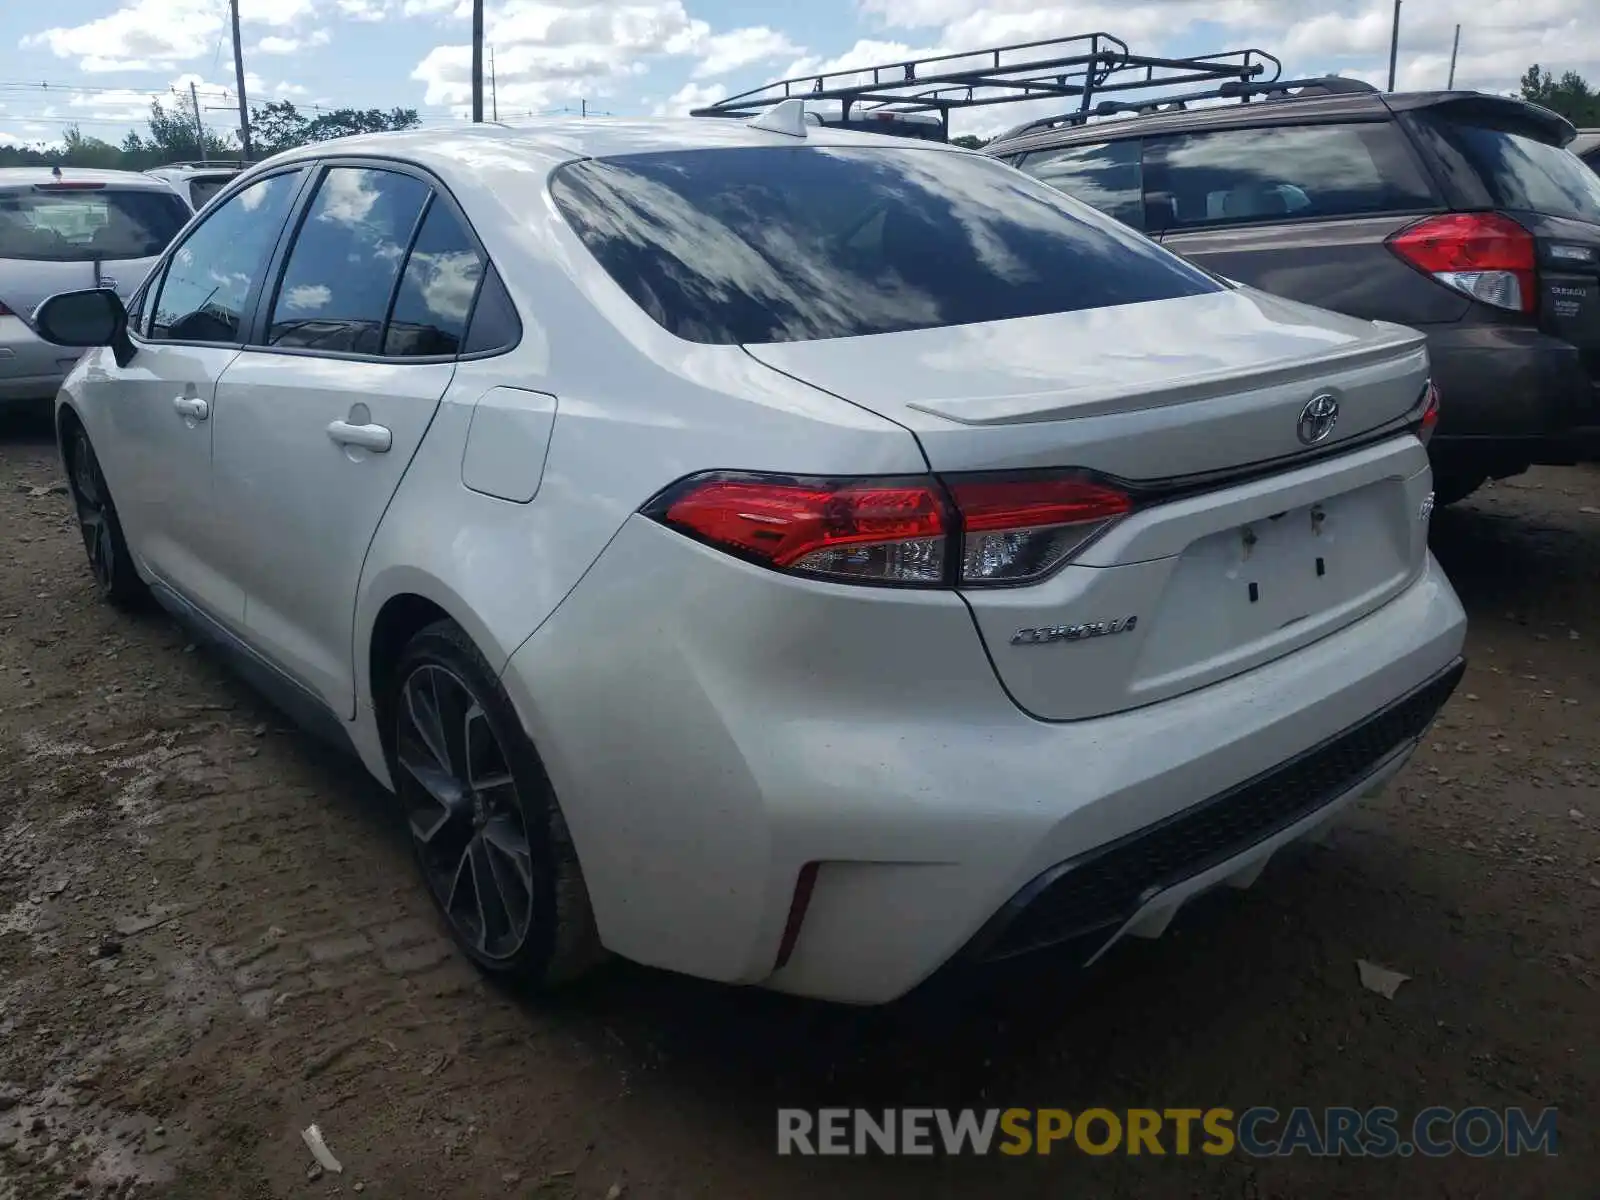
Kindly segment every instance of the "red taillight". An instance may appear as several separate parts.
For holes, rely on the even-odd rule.
[[[846,581],[928,587],[1018,583],[1038,579],[1064,562],[1133,506],[1129,496],[1112,486],[1075,475],[967,476],[876,479],[828,480],[713,474],[684,480],[645,510],[649,515],[709,543],[777,569]]]
[[[1022,478],[950,479],[950,493],[961,516],[963,532],[962,583],[1013,583],[1039,578],[1067,559],[1114,520],[1131,511],[1132,500],[1122,491],[1092,480],[1059,477],[1030,479]]]
[[[93,182],[71,181],[73,182],[60,182],[34,185],[33,190],[37,192],[83,191],[95,191],[104,189],[105,183]]]
[[[663,514],[665,521],[721,546],[736,550],[772,566],[808,573],[890,583],[940,583],[944,577],[947,526],[943,502],[931,479],[868,481],[791,481],[713,478],[691,485],[669,502]]]
[[[1532,313],[1537,306],[1536,247],[1532,234],[1514,220],[1496,213],[1459,213],[1426,218],[1390,236],[1387,245],[1403,260],[1441,282],[1479,301],[1505,310]]]
[[[1423,407],[1418,428],[1418,436],[1425,444],[1431,437],[1438,424],[1440,415],[1440,394],[1436,385],[1430,380],[1427,385],[1424,396]]]

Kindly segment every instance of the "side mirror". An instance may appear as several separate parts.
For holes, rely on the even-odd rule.
[[[113,349],[119,366],[126,366],[133,356],[134,348],[127,331],[128,315],[120,297],[111,289],[94,289],[61,293],[48,298],[35,310],[32,323],[39,336],[55,345],[84,348],[108,346]]]

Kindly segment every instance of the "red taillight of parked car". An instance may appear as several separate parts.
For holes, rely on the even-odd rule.
[[[646,514],[706,543],[770,567],[797,574],[850,582],[919,587],[1004,585],[1029,582],[1052,572],[1133,506],[1129,496],[1112,485],[1075,474],[994,474],[834,480],[713,473],[685,479],[645,508]]]
[[[1418,436],[1425,444],[1430,440],[1439,422],[1441,398],[1437,387],[1430,379],[1425,389],[1421,415],[1418,425]]]
[[[1401,259],[1439,281],[1483,303],[1509,311],[1532,313],[1537,305],[1536,246],[1532,234],[1513,219],[1497,213],[1458,213],[1425,218],[1391,235],[1387,244]]]

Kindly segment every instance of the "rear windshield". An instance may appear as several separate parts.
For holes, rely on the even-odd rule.
[[[128,189],[54,190],[46,185],[32,189],[0,191],[0,258],[63,262],[74,261],[143,259],[161,253],[191,215],[179,196],[166,191]]]
[[[795,147],[730,148],[652,153],[568,164],[554,172],[551,191],[563,215],[611,277],[657,322],[680,338],[703,343],[762,343],[822,339],[975,323],[1188,296],[1221,290],[1222,285],[1132,231],[994,160],[912,147]]]
[[[1436,126],[1445,139],[1468,161],[1498,208],[1518,209],[1600,223],[1600,177],[1573,153],[1510,128],[1497,128],[1490,122],[1440,119]]]
[[[230,182],[233,176],[229,175],[222,176],[194,177],[188,183],[190,196],[193,207],[197,212]]]

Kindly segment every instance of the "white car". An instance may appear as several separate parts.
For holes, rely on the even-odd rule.
[[[857,1003],[890,1001],[937,972],[1062,943],[1085,962],[1125,933],[1153,933],[1197,890],[1252,879],[1268,855],[1395,775],[1460,677],[1465,615],[1427,547],[1434,395],[1421,336],[1221,283],[1123,226],[994,160],[952,147],[843,132],[777,113],[759,127],[728,121],[574,121],[363,136],[288,152],[245,173],[188,228],[127,312],[107,291],[53,297],[37,323],[64,344],[92,346],[58,396],[59,437],[96,579],[114,603],[154,596],[213,640],[302,723],[352,747],[406,813],[423,873],[457,940],[481,967],[546,984],[573,977],[604,951],[692,975]]]

